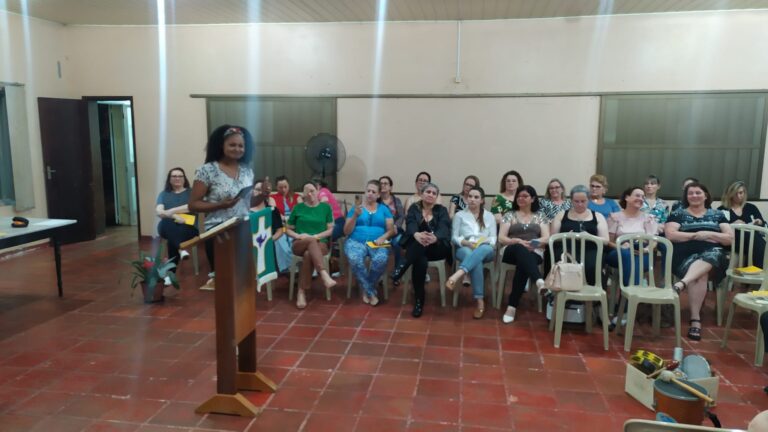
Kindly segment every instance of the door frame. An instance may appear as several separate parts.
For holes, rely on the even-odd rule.
[[[136,200],[137,204],[136,208],[137,224],[137,240],[141,241],[141,216],[140,195],[140,191],[138,183],[138,159],[139,161],[137,150],[136,139],[135,106],[133,96],[83,96],[82,99],[87,102],[114,101],[129,101],[131,108],[131,130],[133,153],[135,158],[134,163],[134,183],[136,194]]]

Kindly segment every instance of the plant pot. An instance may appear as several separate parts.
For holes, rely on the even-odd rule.
[[[142,282],[141,285],[144,303],[156,303],[164,301],[163,290],[163,286],[160,284],[156,284],[153,290],[150,290],[146,282]]]

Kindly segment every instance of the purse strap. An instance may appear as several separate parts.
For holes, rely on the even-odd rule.
[[[577,263],[577,262],[573,256],[569,253],[564,251],[561,256],[561,258],[560,262],[563,263]]]

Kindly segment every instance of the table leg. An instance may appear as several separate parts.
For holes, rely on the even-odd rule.
[[[63,288],[61,272],[61,262],[60,243],[58,239],[54,236],[51,240],[53,244],[56,269],[57,277],[58,293],[59,297],[63,297]]]

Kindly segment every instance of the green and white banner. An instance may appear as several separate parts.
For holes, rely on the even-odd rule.
[[[251,226],[253,250],[257,279],[257,287],[277,278],[274,243],[272,237],[272,208],[266,207],[259,211],[252,211],[249,218]]]

